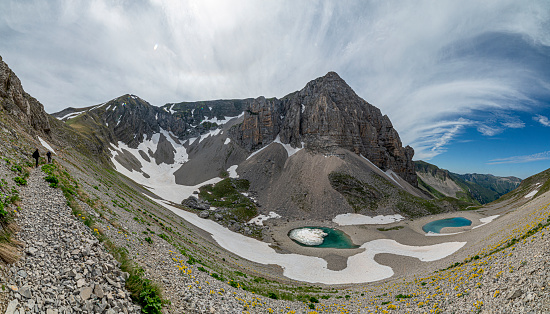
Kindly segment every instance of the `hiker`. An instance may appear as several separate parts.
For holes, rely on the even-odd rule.
[[[47,155],[48,163],[48,164],[51,163],[52,159],[52,157],[51,159],[52,154],[49,150],[46,154]]]
[[[36,149],[32,156],[36,161],[36,168],[38,168],[39,160],[40,156],[39,151],[40,150]]]

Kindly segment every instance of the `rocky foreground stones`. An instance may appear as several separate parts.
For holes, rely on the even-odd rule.
[[[129,275],[123,272],[117,267],[118,263],[100,244],[90,229],[75,218],[66,204],[66,200],[59,190],[49,188],[43,178],[43,173],[36,169],[28,179],[28,186],[21,189],[21,210],[16,222],[22,228],[16,237],[25,244],[24,255],[20,260],[10,267],[7,273],[7,285],[10,290],[8,307],[6,313],[122,313],[140,313],[140,307],[132,303],[129,292],[124,287]]]
[[[210,205],[207,201],[201,200],[196,197],[192,195],[182,201],[182,205],[186,206],[193,209],[202,210],[206,210],[210,209]],[[205,218],[209,217],[208,216],[208,213],[206,213],[206,217],[200,217]]]

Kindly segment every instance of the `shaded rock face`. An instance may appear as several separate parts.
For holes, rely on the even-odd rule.
[[[95,111],[97,111],[96,118],[101,121],[102,120],[108,129],[112,130],[115,139],[122,141],[134,148],[142,142],[144,134],[149,139],[154,133],[159,133],[161,128],[166,131],[172,132],[177,137],[182,138],[185,136],[189,127],[185,121],[177,118],[168,112],[152,105],[138,97],[133,95],[125,95],[110,101],[104,105],[106,110],[90,110],[87,116],[92,117]]]
[[[230,133],[231,138],[249,151],[262,147],[280,136],[281,142],[290,144],[295,147],[300,147],[303,141],[308,149],[323,153],[330,153],[341,147],[364,156],[383,170],[391,169],[412,185],[417,187],[417,180],[413,160],[414,150],[409,146],[403,147],[397,132],[386,115],[382,115],[380,110],[359,97],[336,73],[330,72],[325,76],[309,82],[304,89],[288,95],[281,99],[266,99],[262,97],[255,99],[245,112],[243,123],[232,129]]]
[[[22,126],[28,126],[37,131],[47,134],[50,132],[50,125],[47,113],[44,110],[43,105],[34,98],[25,92],[18,77],[15,74],[2,59],[0,55],[0,104],[2,109],[6,111],[11,115],[16,117],[17,120],[21,121]]]

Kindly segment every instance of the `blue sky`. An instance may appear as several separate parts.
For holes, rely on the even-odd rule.
[[[415,148],[415,159],[422,159],[458,173],[474,172],[526,177],[550,167],[550,147],[548,143],[550,108],[550,3],[546,1],[489,0],[485,1],[284,1],[68,0],[34,1],[3,0],[0,15],[0,54],[21,80],[26,91],[41,101],[49,113],[55,112],[69,106],[78,107],[94,105],[127,93],[135,94],[158,106],[171,102],[265,96],[281,97],[303,87],[308,81],[335,70],[363,98],[389,116],[404,143]]]

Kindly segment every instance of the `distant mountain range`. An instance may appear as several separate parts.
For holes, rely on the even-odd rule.
[[[484,204],[492,202],[496,200],[503,195],[517,188],[521,184],[521,179],[513,176],[507,177],[500,177],[489,174],[456,174],[444,169],[441,169],[434,165],[423,161],[415,161],[415,168],[419,183],[419,187],[434,198],[451,197],[468,202],[479,204]]]

